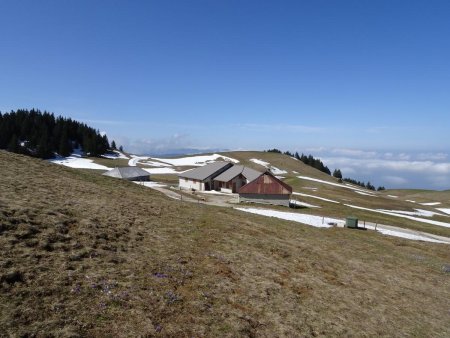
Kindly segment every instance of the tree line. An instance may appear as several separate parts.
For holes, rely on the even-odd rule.
[[[289,151],[282,152],[282,151],[276,148],[265,151],[268,152],[283,154],[293,157],[301,161],[305,164],[315,168],[331,176],[331,172],[328,167],[324,165],[324,163],[320,159],[314,158],[311,154],[307,156],[302,153],[300,156],[298,152],[292,153]],[[372,190],[379,190],[377,191],[385,190],[385,186],[380,186],[377,188],[372,184],[368,181],[367,183],[358,181],[350,178],[344,178],[340,169],[335,169],[332,176],[336,178],[341,182],[343,181],[360,186],[367,189]]]
[[[106,135],[101,135],[99,131],[80,122],[59,116],[55,117],[53,113],[32,109],[30,110],[22,109],[6,113],[0,113],[0,149],[5,149],[9,151],[28,155],[44,159],[52,158],[56,153],[62,156],[68,156],[76,149],[81,149],[87,156],[98,156],[107,152],[110,148],[110,144]]]

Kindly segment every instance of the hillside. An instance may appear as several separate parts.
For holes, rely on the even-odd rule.
[[[450,237],[450,197],[447,192],[401,191],[387,191],[377,192],[346,183],[339,183],[335,178],[307,165],[287,155],[269,152],[247,151],[236,151],[216,154],[203,154],[192,156],[169,158],[159,158],[144,156],[124,155],[113,160],[93,158],[89,159],[102,166],[104,170],[115,166],[134,165],[140,166],[152,174],[153,180],[175,188],[178,184],[178,173],[215,160],[227,160],[241,163],[260,171],[270,169],[285,182],[292,186],[294,190],[292,197],[304,206],[299,210],[290,211],[305,214],[342,219],[348,216],[357,216],[362,223],[380,224],[389,225],[442,236]],[[204,195],[205,200],[214,199],[209,195]]]
[[[95,171],[72,169],[31,158],[0,151],[0,246],[1,250],[0,335],[5,336],[199,336],[424,336],[446,337],[450,335],[448,316],[450,285],[450,252],[447,245],[391,238],[376,233],[336,228],[320,229],[281,220],[243,213],[233,209],[176,201],[146,187],[102,176]]]

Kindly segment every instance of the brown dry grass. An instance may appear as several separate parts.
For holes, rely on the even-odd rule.
[[[317,229],[289,222],[239,212],[231,209],[176,202],[148,188],[102,176],[95,172],[77,171],[18,155],[0,152],[0,245],[1,251],[0,336],[55,336],[66,337],[89,336],[210,336],[292,337],[297,336],[450,336],[450,274],[442,272],[442,265],[450,263],[449,246],[389,238],[372,233],[342,229]]]

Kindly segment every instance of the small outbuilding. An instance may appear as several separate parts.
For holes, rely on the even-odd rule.
[[[104,173],[102,175],[118,178],[124,179],[132,181],[149,181],[150,179],[150,173],[141,168],[137,167],[117,167]]]
[[[256,179],[250,182],[239,189],[239,198],[240,202],[250,202],[268,204],[280,205],[289,207],[289,203],[292,192],[292,187],[278,179],[272,174],[268,170]]]
[[[222,173],[218,176],[214,178],[214,189],[224,192],[234,193],[238,192],[241,187],[254,180],[259,177],[262,173],[251,168],[240,165],[234,165]]]
[[[216,162],[210,163],[204,166],[192,169],[179,174],[179,189],[188,189],[200,191],[208,191],[214,189],[214,184],[213,179],[234,165],[229,162],[220,161]]]

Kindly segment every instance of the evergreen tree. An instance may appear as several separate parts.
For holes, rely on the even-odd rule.
[[[114,150],[116,150],[116,144],[114,140],[111,142],[111,148]]]
[[[335,169],[333,173],[333,177],[340,179],[342,179],[342,174],[340,170],[341,169]]]

